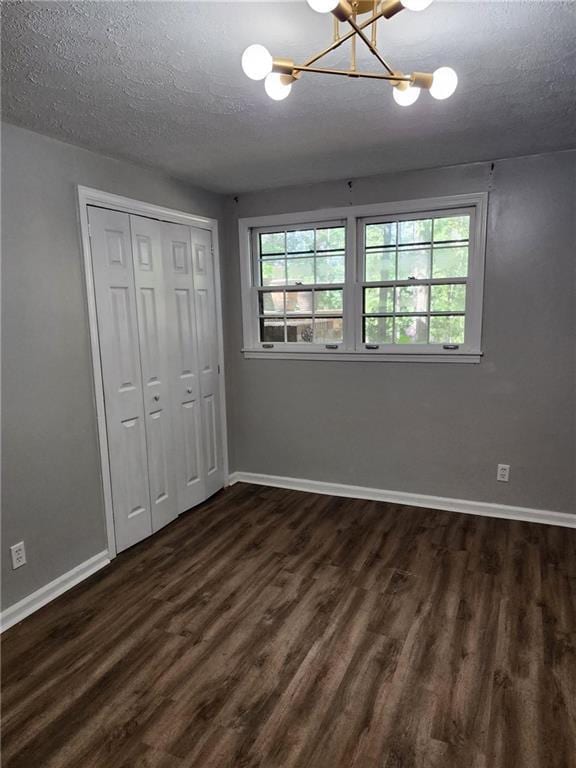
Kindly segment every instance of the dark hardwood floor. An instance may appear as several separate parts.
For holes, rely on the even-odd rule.
[[[576,530],[505,521],[238,484],[183,517],[156,536],[118,557],[110,566],[8,632],[3,637],[3,768],[574,768],[576,764]]]

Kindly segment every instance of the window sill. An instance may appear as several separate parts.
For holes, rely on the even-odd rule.
[[[317,361],[322,360],[348,362],[392,362],[478,364],[482,358],[482,353],[476,353],[434,354],[421,352],[391,353],[376,353],[341,351],[316,351],[312,352],[281,350],[265,350],[259,348],[243,349],[242,352],[245,359],[305,360]]]

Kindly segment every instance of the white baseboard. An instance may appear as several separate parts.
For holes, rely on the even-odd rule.
[[[87,578],[110,563],[109,552],[105,550],[92,557],[39,589],[3,611],[0,616],[1,632],[18,623],[31,614]]]
[[[439,510],[545,524],[572,528],[576,528],[576,515],[560,512],[482,502],[393,491],[343,484],[323,482],[306,479],[277,476],[239,471],[231,474],[228,479],[229,486],[241,482],[336,496],[372,500],[417,507],[425,507]]]

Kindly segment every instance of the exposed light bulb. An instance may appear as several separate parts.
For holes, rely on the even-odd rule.
[[[421,88],[416,87],[412,87],[402,90],[397,87],[393,87],[393,96],[396,103],[401,106],[409,106],[415,103],[419,97]]]
[[[434,0],[401,0],[402,5],[406,8],[413,11],[421,11],[426,9]]]
[[[319,13],[328,13],[332,11],[336,8],[338,4],[338,0],[307,0],[310,7],[315,11]]]
[[[286,98],[290,93],[292,87],[292,83],[286,84],[282,81],[283,74],[275,73],[269,73],[265,80],[265,90],[269,97],[276,101],[280,101]]]
[[[433,74],[433,80],[432,85],[430,88],[430,93],[435,99],[442,100],[449,98],[455,91],[458,83],[458,78],[456,73],[451,67],[440,67]]]
[[[242,67],[245,74],[252,80],[263,80],[272,71],[273,59],[268,50],[263,46],[259,44],[253,44],[246,49],[242,56]]]

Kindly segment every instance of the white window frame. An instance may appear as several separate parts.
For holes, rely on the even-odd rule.
[[[244,343],[242,351],[246,359],[275,359],[365,361],[478,363],[482,356],[481,339],[488,196],[486,192],[387,203],[318,210],[239,219],[239,239]],[[465,343],[454,349],[446,349],[444,345],[381,345],[376,349],[370,349],[362,342],[363,278],[364,250],[363,246],[364,220],[376,219],[382,221],[398,217],[421,218],[428,216],[453,215],[466,212],[471,214],[467,290]],[[343,298],[344,324],[343,342],[336,347],[293,342],[275,343],[271,346],[259,341],[258,272],[258,253],[254,243],[254,230],[286,228],[295,228],[308,225],[321,226],[342,224],[346,224],[346,257],[344,294]],[[313,287],[302,285],[301,291]]]

